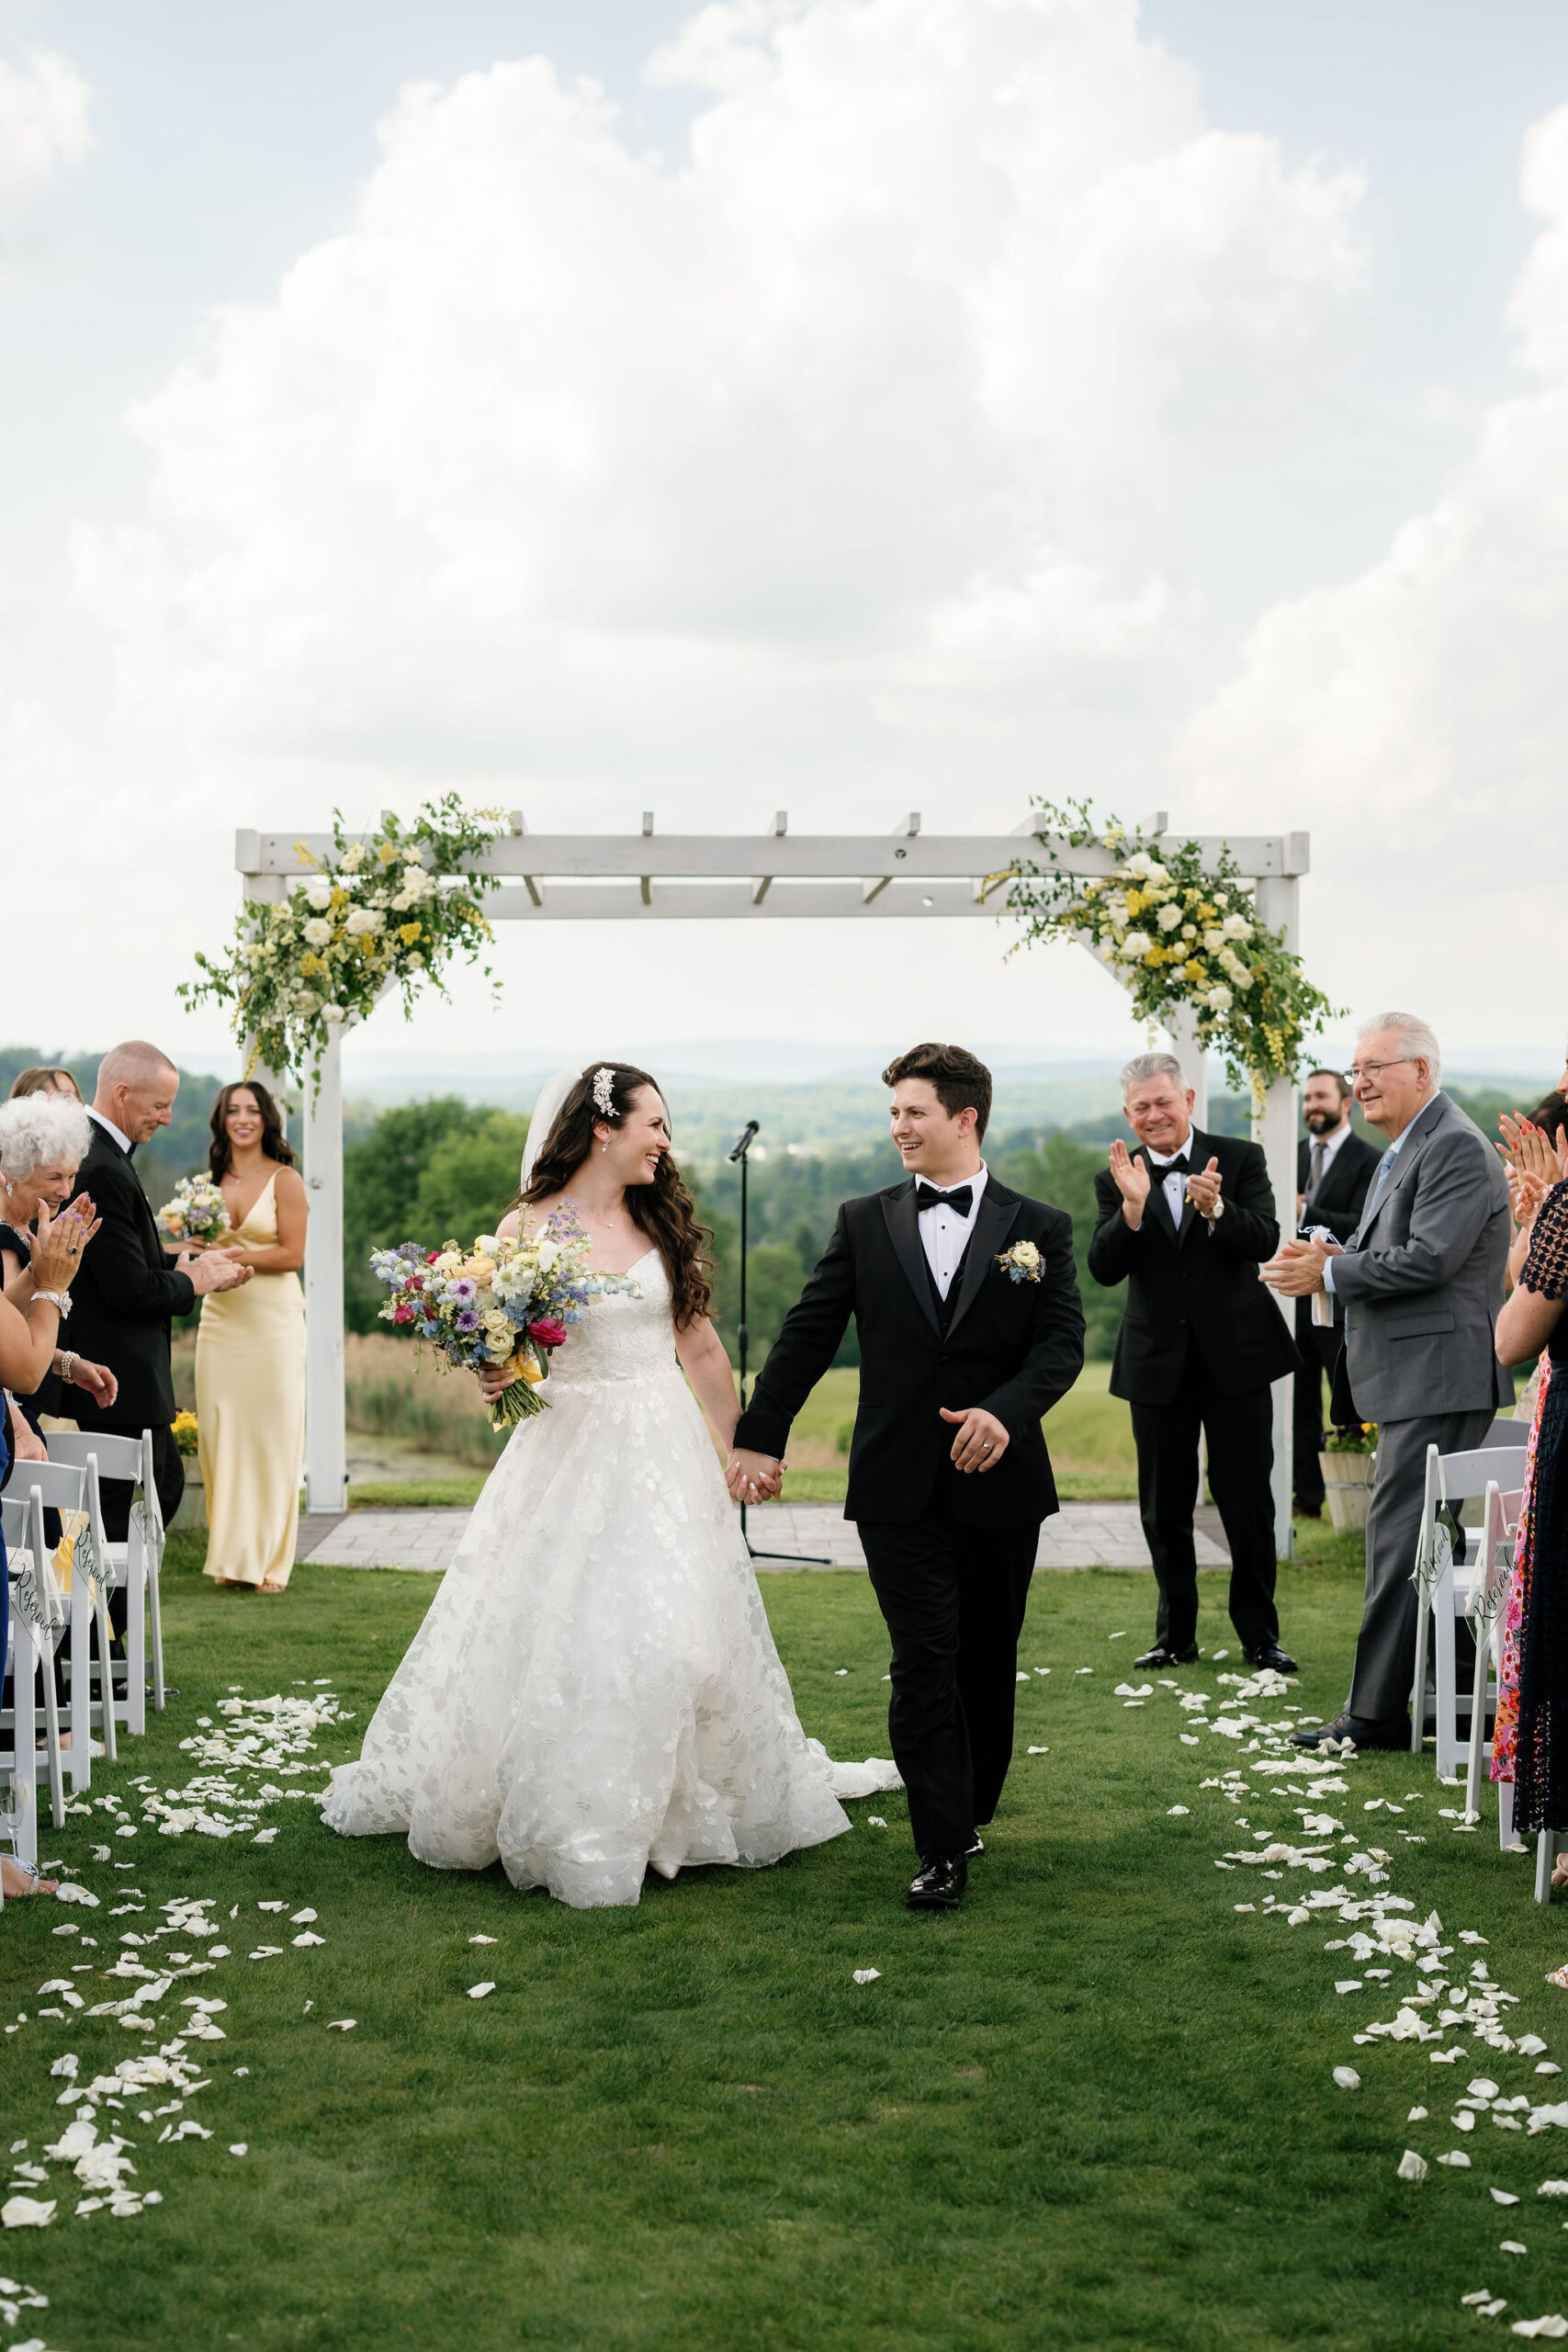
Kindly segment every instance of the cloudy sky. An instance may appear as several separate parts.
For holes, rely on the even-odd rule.
[[[1311,829],[1304,939],[1312,973],[1338,1000],[1427,1011],[1452,1048],[1551,1056],[1568,1019],[1562,950],[1568,660],[1568,13],[1547,0],[1316,0],[1309,10],[1221,0],[734,0],[694,11],[658,0],[276,0],[264,11],[176,0],[0,0],[0,429],[8,458],[0,563],[0,737],[11,925],[4,1029],[73,1047],[138,1030],[211,1061],[221,1023],[179,1013],[174,986],[232,925],[234,826],[305,829],[445,791],[525,809],[531,828],[755,830],[785,806],[794,829],[1011,829],[1039,790],[1211,830]],[[1130,1041],[1119,993],[1077,950],[1003,963],[1006,932],[976,924],[554,928],[502,936],[499,1013],[468,985],[378,1046],[614,1050],[619,1036],[865,1040],[932,1033],[1080,1052]]]

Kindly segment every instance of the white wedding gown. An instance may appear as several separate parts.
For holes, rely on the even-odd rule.
[[[768,1865],[852,1826],[836,1796],[900,1786],[892,1764],[835,1765],[803,1734],[705,1425],[674,1359],[669,1285],[657,1251],[634,1269],[640,1292],[596,1300],[551,1361],[547,1411],[521,1423],[486,1484],[455,1561],[371,1722],[359,1761],[334,1770],[323,1819],[345,1836],[406,1832],[410,1851],[432,1867],[479,1871],[500,1860],[516,1886],[543,1886],[571,1905],[636,1905],[648,1867],[670,1878],[689,1864]]]

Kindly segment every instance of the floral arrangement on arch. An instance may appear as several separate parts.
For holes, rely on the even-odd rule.
[[[372,834],[350,839],[334,809],[332,852],[322,859],[296,845],[310,872],[276,902],[246,902],[232,945],[222,957],[195,956],[202,977],[181,984],[177,993],[188,1006],[213,1001],[232,1003],[231,1026],[250,1043],[247,1073],[260,1065],[303,1079],[318,1075],[321,1057],[333,1033],[367,1016],[389,989],[400,988],[407,1019],[420,987],[432,983],[445,994],[442,971],[454,954],[476,962],[494,934],[479,903],[496,877],[467,873],[464,862],[483,853],[505,822],[499,809],[464,810],[455,793],[425,805],[406,828],[390,814]]]
[[[1014,949],[1044,939],[1070,938],[1091,947],[1132,996],[1136,1016],[1166,1027],[1178,1006],[1193,1014],[1198,1045],[1223,1054],[1229,1081],[1258,1094],[1272,1078],[1295,1077],[1304,1041],[1337,1011],[1306,978],[1299,956],[1258,918],[1254,895],[1227,847],[1209,865],[1195,840],[1151,842],[1113,819],[1100,830],[1087,801],[1060,808],[1038,799],[1033,804],[1052,833],[1077,850],[1094,842],[1111,854],[1116,868],[1109,877],[1065,874],[1048,843],[1051,869],[1032,863],[1018,870],[1008,904],[1026,926]]]

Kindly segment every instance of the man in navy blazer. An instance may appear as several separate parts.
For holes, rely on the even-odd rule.
[[[1231,1551],[1229,1614],[1249,1661],[1295,1672],[1295,1661],[1280,1647],[1275,1600],[1276,1555],[1272,1487],[1272,1381],[1298,1369],[1300,1359],[1282,1314],[1258,1279],[1259,1263],[1276,1254],[1280,1229],[1263,1151],[1250,1140],[1200,1133],[1190,1124],[1194,1096],[1174,1055],[1137,1056],[1122,1072],[1123,1111],[1139,1146],[1132,1154],[1120,1137],[1111,1148],[1109,1168],[1095,1178],[1098,1220],[1088,1255],[1091,1275],[1107,1287],[1126,1280],[1130,1288],[1112,1366],[1111,1393],[1130,1401],[1138,1466],[1140,1513],[1159,1589],[1155,1645],[1135,1663],[1157,1670],[1195,1661],[1198,1602],[1193,1514],[1198,1494],[1200,1431],[1207,1440],[1209,1481]]]

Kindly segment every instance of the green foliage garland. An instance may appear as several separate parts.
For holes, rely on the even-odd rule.
[[[442,971],[454,954],[477,961],[494,933],[479,902],[497,879],[463,871],[465,861],[483,854],[504,821],[499,810],[465,811],[454,792],[425,805],[406,829],[392,814],[367,837],[349,839],[334,810],[333,852],[320,860],[298,845],[310,875],[276,902],[245,904],[232,945],[221,958],[195,956],[202,978],[181,984],[177,993],[188,1007],[212,1001],[232,1003],[231,1027],[250,1043],[247,1070],[261,1066],[318,1080],[321,1058],[333,1032],[364,1019],[389,989],[400,988],[406,1019],[422,987],[432,983],[445,994]]]
[[[1112,876],[1086,876],[1065,873],[1051,842],[1045,843],[1050,867],[1029,861],[1017,869],[1008,907],[1025,925],[1010,954],[1039,940],[1071,939],[1091,947],[1131,995],[1135,1016],[1167,1027],[1179,1006],[1194,1015],[1198,1045],[1222,1053],[1230,1084],[1258,1091],[1274,1079],[1296,1076],[1305,1039],[1339,1012],[1304,976],[1300,957],[1258,918],[1255,899],[1227,845],[1211,865],[1195,841],[1149,841],[1112,818],[1101,830],[1086,800],[1061,807],[1035,799],[1043,830],[1077,850],[1096,842],[1116,861]]]

